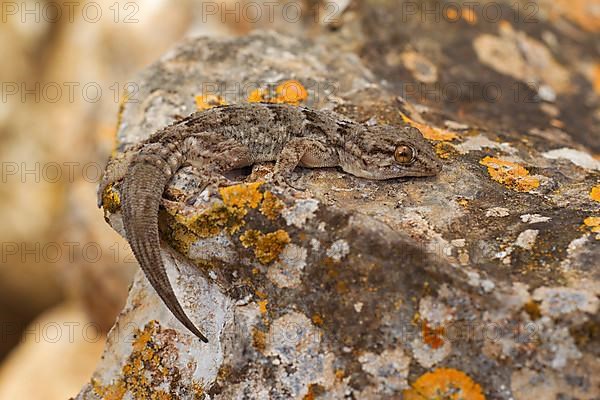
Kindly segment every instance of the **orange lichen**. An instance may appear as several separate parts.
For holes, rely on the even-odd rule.
[[[304,395],[302,400],[314,400],[315,398],[315,394],[314,392],[315,388],[319,385],[311,384],[308,387],[308,391],[306,395]]]
[[[592,188],[590,192],[589,197],[593,200],[600,202],[600,185],[597,185]]]
[[[449,21],[456,22],[459,16],[458,11],[456,8],[452,7],[446,7],[445,14],[446,12],[446,16]]]
[[[235,185],[220,188],[219,191],[224,203],[227,207],[244,208],[248,207],[251,208],[256,208],[260,203],[262,201],[263,195],[258,189],[262,184],[262,182],[255,182],[255,183]]]
[[[344,281],[338,281],[336,284],[336,290],[340,295],[348,293],[350,290],[347,283]]]
[[[297,105],[308,98],[308,93],[302,84],[302,83],[296,80],[288,80],[277,86],[275,90],[277,95],[275,100],[278,102]]]
[[[549,9],[549,18],[552,20],[565,17],[575,23],[580,27],[590,32],[600,32],[600,20],[594,10],[597,4],[594,0],[554,0],[551,7]]]
[[[259,310],[261,314],[266,314],[267,312],[267,310],[268,300],[262,300],[258,301]]]
[[[502,32],[512,32],[514,29],[512,25],[509,21],[503,19],[499,21],[499,31]]]
[[[265,192],[263,198],[260,208],[260,212],[264,215],[270,220],[274,220],[280,215],[281,211],[284,207],[284,203],[281,201],[274,195],[270,192]]]
[[[588,217],[584,219],[584,225],[590,228],[592,232],[596,233],[600,233],[600,217]]]
[[[600,94],[600,64],[596,64],[593,69],[592,76],[592,82],[594,90],[597,94]]]
[[[267,264],[277,259],[284,248],[291,241],[289,235],[286,231],[280,229],[274,232],[265,234],[256,230],[248,230],[240,236],[240,241],[245,248],[254,247],[254,253],[257,259],[263,264]]]
[[[564,122],[558,119],[551,119],[550,121],[550,125],[554,127],[559,129],[563,129],[565,126]]]
[[[248,96],[247,100],[252,103],[255,102],[262,102],[266,101],[267,91],[263,89],[254,89]]]
[[[422,133],[423,137],[429,140],[442,141],[451,141],[459,137],[456,134],[456,133],[443,129],[427,125],[414,121],[404,114],[400,113],[401,116],[404,122],[418,129]]]
[[[426,321],[423,321],[422,326],[422,332],[423,342],[433,349],[437,349],[443,346],[444,342],[443,333],[444,335],[444,327],[438,327],[434,328],[430,327]]]
[[[529,301],[523,305],[523,309],[529,316],[532,321],[534,321],[540,318],[541,316],[541,310],[539,304],[533,301]]]
[[[438,400],[442,399],[453,400],[485,400],[481,387],[463,372],[455,369],[444,368],[440,368],[430,372],[426,373],[420,377],[413,383],[411,388],[403,392],[403,398],[406,400]]]
[[[472,25],[476,24],[477,20],[477,16],[473,8],[465,8],[462,12],[462,17],[465,21],[471,25]]]
[[[479,162],[481,164],[487,166],[488,172],[492,179],[516,191],[523,192],[528,192],[539,187],[540,183],[538,179],[529,175],[529,171],[520,165],[516,163],[499,159],[493,157],[487,156]]]
[[[204,94],[202,95],[195,96],[196,107],[200,111],[206,110],[214,107],[223,105],[227,105],[227,101],[220,96],[213,94]]]
[[[267,334],[259,329],[253,328],[252,337],[253,346],[258,350],[260,351],[264,351],[266,347],[267,339]]]
[[[252,102],[287,103],[288,104],[297,105],[304,101],[308,98],[308,93],[302,83],[296,80],[288,80],[276,86],[274,92],[269,93],[270,90],[258,88],[253,90],[248,96],[247,101]]]
[[[316,325],[320,326],[323,325],[324,321],[322,316],[318,314],[314,314],[311,318],[313,323]]]

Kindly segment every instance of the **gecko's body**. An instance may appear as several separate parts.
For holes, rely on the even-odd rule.
[[[267,161],[276,161],[274,177],[287,179],[296,166],[315,167],[341,167],[344,171],[359,177],[378,180],[410,176],[433,176],[440,171],[441,165],[432,148],[421,136],[417,129],[407,126],[369,126],[344,119],[336,113],[282,104],[253,103],[218,107],[192,115],[158,131],[145,141],[133,147],[110,161],[99,189],[100,203],[105,189],[114,182],[122,180],[122,212],[127,239],[145,275],[171,312],[191,331],[206,342],[206,339],[188,318],[177,299],[169,282],[160,254],[158,226],[158,212],[163,192],[172,176],[184,165],[193,165],[208,181],[230,170]]]

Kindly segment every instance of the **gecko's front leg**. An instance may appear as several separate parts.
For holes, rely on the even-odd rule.
[[[250,154],[246,146],[236,145],[226,150],[215,149],[211,152],[204,152],[202,156],[198,156],[189,158],[186,163],[191,167],[189,171],[198,178],[199,184],[191,192],[186,201],[187,204],[194,204],[199,195],[209,186],[213,186],[217,187],[224,186],[229,186],[242,183],[240,182],[231,180],[222,174],[229,171],[251,165],[250,158]]]
[[[319,140],[310,138],[296,138],[291,140],[287,143],[276,161],[274,171],[271,178],[274,182],[287,185],[293,188],[302,189],[296,187],[296,184],[290,182],[291,175],[294,169],[299,166],[311,168],[334,167],[339,165],[339,158],[336,151]]]

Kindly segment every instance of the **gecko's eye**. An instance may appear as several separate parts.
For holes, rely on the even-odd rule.
[[[409,164],[413,162],[415,158],[415,152],[413,148],[407,145],[399,145],[395,150],[394,157],[397,162],[401,164]]]

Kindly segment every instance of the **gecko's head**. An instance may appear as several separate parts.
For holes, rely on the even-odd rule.
[[[340,155],[341,166],[343,170],[356,176],[371,179],[380,180],[404,177],[433,176],[438,174],[441,170],[441,164],[432,147],[422,136],[418,129],[413,127],[371,126],[347,141],[344,150]]]

